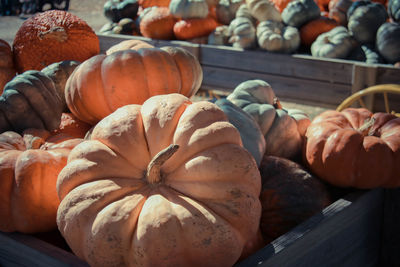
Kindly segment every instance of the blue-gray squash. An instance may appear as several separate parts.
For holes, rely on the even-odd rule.
[[[388,22],[381,25],[377,32],[376,39],[376,46],[379,53],[384,57],[386,61],[393,64],[400,61],[400,23],[394,23]]]

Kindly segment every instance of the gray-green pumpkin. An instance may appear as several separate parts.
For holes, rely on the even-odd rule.
[[[320,17],[320,10],[318,6],[314,0],[294,0],[290,2],[284,9],[281,14],[283,22],[288,25],[299,28],[306,23],[319,17]]]
[[[376,41],[376,46],[379,53],[384,57],[386,61],[393,64],[400,61],[400,23],[388,22],[381,25],[377,32]]]
[[[132,18],[132,19],[136,18],[139,6],[137,0],[108,0],[110,1],[106,1],[103,7],[103,11],[106,18],[113,22],[117,22],[121,20],[123,18]]]
[[[259,45],[261,48],[271,52],[288,53],[286,54],[292,53],[297,50],[300,45],[300,35],[298,30],[296,27],[288,26],[281,22],[268,20],[259,23],[256,29],[257,40]]]
[[[178,18],[183,19],[200,18],[204,18],[208,15],[209,11],[208,5],[206,1],[204,0],[171,0],[169,6],[170,13],[175,17]]]

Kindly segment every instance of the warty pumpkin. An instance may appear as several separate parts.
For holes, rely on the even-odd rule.
[[[305,158],[310,170],[320,178],[336,186],[361,188],[392,187],[400,187],[400,118],[388,113],[372,113],[368,110],[363,108],[348,108],[340,112],[336,111],[327,111],[314,118],[307,130],[306,135]]]
[[[73,138],[65,134],[53,134],[45,130],[33,129],[27,129],[21,135],[15,132],[7,131],[0,134],[0,192],[1,196],[0,207],[0,231],[8,232],[12,232],[16,231],[24,233],[32,233],[50,231],[57,228],[56,221],[56,215],[58,206],[60,202],[56,189],[56,182],[58,175],[62,168],[66,165],[68,156],[72,148],[84,139],[79,139]]]
[[[176,22],[173,28],[173,32],[177,39],[182,40],[192,39],[198,37],[208,36],[212,32],[215,30],[218,25],[217,21],[213,17],[209,16],[205,18],[183,19]]]
[[[0,97],[0,132],[13,131],[20,133],[29,128],[44,129],[51,131],[55,129],[59,126],[62,112],[64,108],[62,100],[57,91],[54,83],[50,77],[40,71],[32,70],[15,76],[11,81],[7,83]]]
[[[143,16],[140,16],[140,31],[142,35],[149,38],[166,40],[175,39],[173,28],[177,20],[170,12],[168,7],[162,7],[154,6],[149,9],[143,13]]]
[[[91,57],[100,53],[99,40],[92,28],[82,19],[66,11],[60,10],[52,10],[39,13],[25,21],[18,30],[13,41],[13,45],[14,61],[19,74],[28,70],[40,70],[53,63],[68,60],[73,60],[81,62]]]
[[[253,117],[258,124],[264,136],[266,143],[266,150],[264,157],[269,155],[287,158],[295,158],[301,155],[301,151],[303,143],[303,135],[311,121],[306,114],[297,110],[293,112],[297,115],[293,116],[288,111],[283,108],[270,85],[266,82],[262,80],[248,80],[238,85],[226,98],[241,108]]]
[[[189,97],[195,94],[200,87],[203,75],[200,64],[193,54],[180,47],[142,48],[122,50],[106,55],[98,55],[80,64],[68,79],[65,90],[66,101],[70,110],[77,118],[90,124],[94,124],[120,107],[129,104],[141,104],[150,97],[158,94],[179,93]]]
[[[14,66],[13,57],[13,53],[10,45],[5,41],[1,39],[0,40],[0,94],[1,94],[6,83],[10,81],[16,74],[16,71]]]
[[[253,158],[242,146],[240,135],[236,128],[226,120],[226,115],[214,104],[206,101],[192,102],[181,94],[153,96],[141,105],[127,105],[118,109],[95,126],[88,140],[75,147],[68,159],[68,163],[58,176],[57,189],[61,201],[57,216],[58,228],[74,253],[90,265],[125,266],[232,266],[239,258],[247,244],[257,237],[261,208],[258,197],[261,185],[260,174]]]
[[[258,24],[256,30],[257,39],[258,43],[261,48],[271,52],[288,53],[286,54],[292,53],[296,51],[300,45],[300,35],[298,29],[294,27],[286,25],[283,22],[268,20],[267,21],[263,21]]]

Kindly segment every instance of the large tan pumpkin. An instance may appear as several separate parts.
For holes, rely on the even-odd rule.
[[[144,48],[115,51],[119,49],[109,48],[116,52],[107,55],[100,55],[93,57],[79,65],[68,79],[65,90],[66,102],[71,112],[81,120],[91,124],[94,124],[120,107],[129,104],[141,104],[150,97],[155,95],[173,93],[179,93],[189,97],[196,93],[202,83],[202,69],[197,59],[188,51],[178,47],[167,47],[158,48]]]
[[[225,113],[214,104],[206,101],[192,103],[189,99],[179,94],[153,96],[142,105],[126,105],[102,120],[95,126],[88,140],[82,143],[71,152],[67,166],[60,172],[57,188],[61,201],[57,217],[58,228],[75,254],[93,266],[232,266],[246,250],[247,246],[258,238],[258,233],[261,210],[259,199],[261,180],[256,163],[248,151],[243,148],[238,130],[228,122]]]

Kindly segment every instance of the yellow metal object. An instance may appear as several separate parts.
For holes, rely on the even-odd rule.
[[[380,85],[375,85],[359,91],[355,93],[347,98],[337,107],[336,111],[341,111],[357,102],[359,103],[361,107],[367,108],[367,107],[362,97],[370,96],[376,94],[382,94],[383,96],[385,108],[385,112],[394,114],[400,118],[400,110],[395,111],[390,109],[389,99],[388,94],[400,94],[400,84],[382,84]]]

